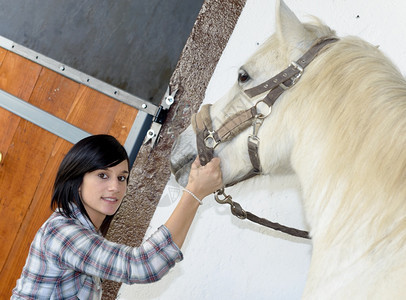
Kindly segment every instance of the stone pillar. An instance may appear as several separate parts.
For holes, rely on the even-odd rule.
[[[246,0],[206,0],[201,9],[191,33],[183,50],[176,68],[170,80],[171,89],[178,89],[176,100],[172,106],[166,121],[162,128],[159,144],[152,150],[148,145],[142,146],[131,171],[128,193],[110,228],[107,238],[112,241],[136,247],[141,243],[170,175],[169,157],[172,145],[179,134],[189,125],[191,115],[197,111],[202,103],[207,86],[219,59],[225,47],[245,4]],[[115,299],[120,287],[119,283],[104,281],[103,286],[103,299]]]

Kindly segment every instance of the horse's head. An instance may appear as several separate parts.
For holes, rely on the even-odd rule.
[[[247,141],[251,139],[254,145],[258,146],[258,163],[255,172],[265,174],[274,174],[278,172],[286,172],[291,170],[291,151],[296,133],[290,127],[292,120],[298,118],[297,111],[301,109],[297,99],[293,97],[291,90],[287,90],[278,97],[274,103],[265,103],[261,100],[269,93],[269,88],[256,88],[285,69],[300,58],[321,38],[334,36],[334,32],[316,20],[314,24],[302,24],[282,1],[277,1],[276,10],[276,31],[252,57],[241,67],[236,75],[236,82],[227,94],[213,104],[209,111],[206,106],[198,115],[192,118],[192,124],[180,136],[174,145],[171,158],[172,170],[178,182],[182,185],[186,185],[190,166],[198,153],[196,143],[196,135],[203,134],[202,131],[206,130],[200,142],[199,148],[220,141],[212,151],[213,155],[221,158],[224,184],[228,184],[234,182],[253,169],[253,163],[248,151]],[[219,131],[223,132],[220,137],[207,137],[207,131]],[[296,68],[292,81],[296,81],[301,74],[301,66]],[[295,105],[294,113],[289,107]],[[239,115],[240,112],[246,112],[244,116]],[[286,86],[282,84],[284,91]],[[202,159],[202,153],[198,152]]]

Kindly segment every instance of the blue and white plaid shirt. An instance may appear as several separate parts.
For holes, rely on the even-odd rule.
[[[162,226],[146,241],[138,249],[114,243],[107,240],[100,235],[92,224],[80,212],[76,206],[74,212],[75,218],[67,218],[56,212],[42,226],[37,233],[32,243],[27,260],[20,279],[13,291],[12,299],[100,299],[102,294],[100,278],[129,284],[138,283],[150,283],[158,280],[168,272],[175,264],[183,259],[182,253],[173,241],[167,228]]]

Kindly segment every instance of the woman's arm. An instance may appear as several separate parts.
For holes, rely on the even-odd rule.
[[[35,237],[30,255],[28,267],[30,276],[25,276],[25,281],[39,284],[44,278],[52,285],[52,279],[65,281],[63,285],[75,284],[73,273],[80,272],[84,276],[93,276],[118,282],[123,282],[127,284],[155,282],[161,278],[179,261],[183,259],[183,255],[173,241],[170,232],[166,227],[162,226],[137,248],[111,242],[107,240],[93,230],[81,224],[79,220],[66,218],[62,216],[58,216],[47,222],[46,226],[42,227]]]
[[[213,158],[209,163],[202,167],[197,156],[191,167],[188,184],[187,184],[186,189],[200,199],[202,199],[222,187],[222,178],[220,166],[220,158]],[[189,192],[184,192],[178,204],[172,214],[169,218],[165,225],[169,230],[176,245],[181,248],[200,204]]]

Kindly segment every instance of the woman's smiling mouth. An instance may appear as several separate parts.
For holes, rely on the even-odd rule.
[[[110,202],[116,202],[119,200],[117,198],[113,197],[102,197],[103,200]]]

